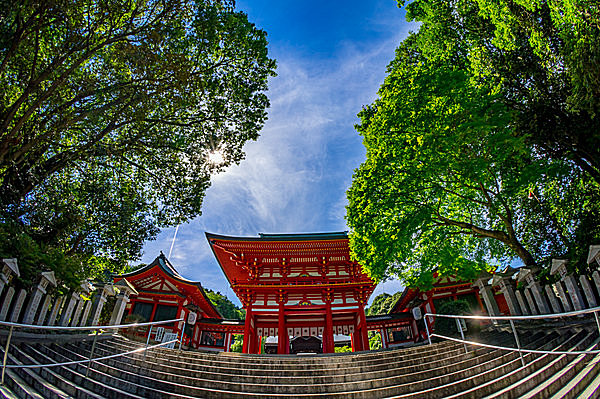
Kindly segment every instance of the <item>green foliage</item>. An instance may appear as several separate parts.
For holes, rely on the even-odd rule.
[[[243,347],[243,335],[241,334],[235,334],[233,335],[234,339],[233,343],[231,345],[231,352],[242,353]]]
[[[370,307],[365,310],[366,315],[381,315],[390,313],[393,307],[401,296],[404,291],[400,291],[392,295],[385,293],[379,295],[375,297]]]
[[[40,271],[53,271],[59,285],[58,291],[64,294],[71,289],[79,288],[81,281],[87,278],[93,278],[106,279],[108,273],[122,273],[123,265],[109,260],[107,258],[84,254],[68,254],[58,248],[37,241],[24,231],[21,226],[10,223],[0,223],[0,258],[17,258],[19,268],[21,276],[17,280],[22,287],[27,288],[35,283]]]
[[[352,352],[352,348],[349,346],[344,346],[340,347],[335,347],[334,349],[335,353],[345,353]]]
[[[382,348],[381,339],[381,335],[379,331],[369,331],[368,334],[369,344],[370,350],[377,350]]]
[[[70,256],[78,254],[122,265],[139,257],[143,242],[156,236],[160,228],[184,222],[200,214],[204,194],[210,183],[210,175],[242,160],[244,143],[257,138],[265,120],[268,101],[264,93],[267,88],[267,78],[274,75],[275,62],[267,56],[266,33],[256,28],[229,0],[155,1],[148,0],[91,2],[81,0],[30,2],[6,1],[1,4],[0,27],[0,220],[19,223],[30,239]],[[215,151],[223,155],[224,163],[216,164],[208,159]]]
[[[526,138],[547,156],[571,160],[600,183],[600,122],[598,118],[600,103],[600,12],[595,2],[571,0],[566,1],[532,0],[503,1],[483,0],[459,0],[455,1],[429,0],[416,0],[407,5],[407,17],[421,22],[419,33],[420,47],[426,51],[428,59],[455,61],[457,55],[467,68],[474,84],[487,86],[501,95],[503,103],[516,113],[512,121],[516,134]]]
[[[470,304],[465,300],[457,300],[453,301],[449,301],[445,302],[439,306],[439,309],[436,309],[436,313],[450,315],[467,315],[471,313]],[[459,334],[456,323],[456,319],[440,317],[435,319],[435,332],[441,335],[452,336],[458,336]]]
[[[564,93],[548,93],[542,98],[541,90],[554,90],[553,69],[539,57],[540,46],[531,44],[525,32],[514,24],[512,32],[494,24],[495,2],[416,0],[407,5],[407,16],[420,22],[419,31],[410,35],[397,50],[377,100],[359,113],[362,122],[357,126],[367,149],[367,160],[355,171],[352,185],[348,192],[347,222],[351,229],[350,242],[353,255],[377,282],[396,274],[408,285],[426,289],[431,288],[433,271],[470,280],[481,271],[496,267],[489,260],[508,264],[517,256],[526,265],[532,265],[547,257],[568,255],[578,257],[594,238],[599,238],[597,218],[600,194],[593,170],[599,158],[580,151],[582,142],[594,152],[600,147],[599,129],[587,129],[598,122],[588,114],[549,107],[555,103],[565,104]],[[585,140],[573,134],[575,120],[581,122]],[[515,45],[500,45],[501,37],[508,34]],[[557,122],[555,115],[565,115],[565,124]]]
[[[209,289],[204,289],[207,296],[214,305],[217,310],[225,319],[229,319],[242,320],[245,318],[245,310],[241,309],[231,302],[227,297],[223,295],[219,292],[215,292]]]

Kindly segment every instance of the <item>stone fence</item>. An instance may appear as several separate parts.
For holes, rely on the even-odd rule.
[[[550,274],[560,276],[560,281],[542,286],[536,278],[537,270],[525,267],[515,270],[511,273],[497,273],[492,276],[483,276],[477,279],[474,284],[478,289],[490,316],[501,315],[499,303],[494,295],[494,291],[498,290],[502,293],[509,313],[514,316],[527,315],[536,315],[567,312],[600,306],[600,273],[598,269],[600,265],[600,245],[590,245],[587,262],[592,270],[591,275],[577,275],[573,273],[568,273],[567,267],[568,261],[561,259],[553,259]]]
[[[33,288],[16,290],[11,282],[15,276],[20,276],[17,259],[1,259],[0,264],[0,320],[26,324],[72,326],[94,326],[99,324],[101,312],[109,296],[116,296],[116,301],[108,324],[116,324],[120,323],[130,296],[138,293],[124,278],[115,284],[109,283],[95,284],[85,281],[78,289],[69,295],[61,296],[56,294],[57,283],[53,272],[41,272]],[[589,276],[569,274],[567,270],[567,260],[553,259],[550,275],[560,275],[560,281],[543,287],[535,276],[536,270],[524,267],[509,273],[486,274],[475,280],[473,286],[477,287],[490,316],[502,315],[501,308],[506,307],[510,315],[534,315],[566,312],[600,306],[600,245],[591,245],[589,251],[587,263],[596,269]],[[494,294],[498,289],[504,298],[507,306],[500,306]]]
[[[0,264],[0,321],[6,321],[18,323],[54,326],[93,326],[98,325],[103,308],[109,296],[116,296],[116,303],[111,315],[109,324],[118,324],[121,319],[130,295],[136,292],[124,279],[118,283],[93,284],[88,281],[83,282],[79,289],[67,295],[61,296],[56,293],[57,283],[53,271],[42,272],[33,287],[29,289],[21,289],[17,291],[11,283],[14,277],[20,277],[17,259],[1,259]]]

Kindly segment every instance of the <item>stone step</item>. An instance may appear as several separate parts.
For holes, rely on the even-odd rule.
[[[547,355],[556,357],[550,363],[541,370],[534,374],[528,375],[525,380],[520,381],[519,386],[511,391],[522,394],[524,386],[530,390],[520,397],[530,399],[541,397],[549,397],[554,393],[569,385],[575,377],[586,365],[594,356],[581,354],[576,356],[572,355]],[[597,347],[600,340],[596,339],[591,346],[586,344],[591,340],[592,334],[588,334],[584,342],[582,342],[572,350],[592,350]],[[580,384],[574,384],[570,389],[574,389]]]
[[[508,385],[513,384],[545,366],[551,359],[547,356],[529,353],[524,353],[523,357],[526,363],[526,367],[523,367],[517,352],[510,352],[513,356],[511,360],[504,363],[498,367],[476,375],[472,379],[458,381],[454,384],[445,385],[441,385],[434,390],[427,392],[427,395],[434,395],[435,397],[454,398],[479,398],[500,391]],[[566,338],[559,336],[545,342],[536,349],[551,350],[557,348],[570,348],[575,343],[579,342],[586,334],[582,333],[571,337]],[[500,394],[498,397],[511,397]],[[420,394],[413,397],[422,397]]]
[[[555,392],[552,396],[553,399],[557,399],[564,398],[568,399],[577,397],[581,399],[588,399],[594,397],[598,397],[600,393],[600,366],[597,364],[600,363],[600,353],[591,358],[587,357],[583,368],[559,390]],[[596,350],[600,345],[596,345]]]
[[[42,369],[32,368],[16,368],[6,370],[5,381],[15,392],[18,392],[27,398],[38,398],[40,397],[54,399],[59,399],[70,398],[69,394],[56,385],[41,374]],[[30,357],[12,351],[8,353],[8,360],[7,364],[21,365],[28,364],[36,364],[35,360]],[[12,345],[10,349],[14,349]]]
[[[454,356],[442,359],[421,362],[410,365],[399,363],[388,365],[382,369],[374,369],[367,367],[360,368],[356,367],[323,369],[317,373],[305,370],[283,371],[276,373],[271,372],[267,374],[263,370],[223,368],[217,370],[208,368],[200,371],[186,367],[183,362],[155,362],[148,358],[144,360],[142,355],[121,357],[117,360],[111,359],[102,362],[113,367],[120,367],[132,372],[136,372],[147,375],[154,371],[190,377],[218,380],[226,379],[230,381],[243,382],[250,382],[267,378],[282,383],[291,383],[292,379],[299,382],[303,379],[313,381],[317,378],[323,381],[341,383],[362,378],[379,378],[388,375],[398,375],[424,371],[430,368],[457,364],[466,358],[463,350],[462,350]],[[97,356],[112,354],[113,353],[97,348]],[[485,349],[478,349],[478,353],[482,354],[492,351]],[[63,348],[75,351],[71,346]],[[494,356],[489,353],[484,356]]]
[[[192,360],[182,361],[176,354],[176,350],[172,350],[173,354],[169,357],[166,350],[159,354],[154,353],[150,353],[145,357],[145,360],[152,363],[167,364],[182,368],[199,372],[222,372],[227,373],[233,370],[238,375],[249,375],[254,374],[258,371],[262,371],[264,375],[273,376],[285,375],[289,373],[294,373],[294,375],[314,375],[320,373],[327,373],[333,370],[342,370],[339,372],[346,372],[343,370],[351,370],[372,371],[385,370],[398,364],[424,363],[446,358],[459,356],[465,353],[462,345],[445,352],[422,357],[419,359],[413,359],[407,360],[400,357],[383,362],[374,362],[370,361],[361,363],[359,362],[350,363],[341,368],[339,365],[315,364],[311,367],[304,367],[300,360],[293,366],[282,367],[274,366],[269,368],[264,365],[257,367],[250,363],[236,364],[232,364],[225,362],[212,362],[208,363],[204,361]],[[117,353],[117,346],[101,345],[97,345],[97,349],[104,350],[106,354]],[[128,355],[126,358],[140,359],[144,359],[144,354]],[[131,348],[125,347],[121,347],[120,353]]]
[[[373,391],[372,387],[389,385],[394,383],[393,377],[391,378],[383,378],[370,381],[365,381],[360,384],[355,384],[351,386],[353,384],[344,384],[341,388],[345,391],[336,393],[343,393],[345,392],[349,394],[348,389],[356,388],[351,396],[356,396],[361,393],[356,390],[359,389],[367,389]],[[283,393],[284,389],[288,395],[296,395],[296,396],[304,392],[317,391],[319,387],[312,384],[311,385],[282,386],[277,385],[275,390]],[[230,394],[236,391],[248,394],[255,390],[250,384],[238,384],[234,391],[233,389],[228,389]],[[129,382],[137,381],[136,384],[141,385],[140,378],[132,373],[121,373],[119,375],[120,379],[126,376],[134,380]],[[184,391],[190,396],[194,396],[201,393],[205,387],[199,388],[198,386],[194,386],[191,390]],[[476,373],[481,371],[481,366],[469,368],[471,373]],[[227,385],[227,384],[222,383],[216,388],[233,388],[232,384]],[[438,378],[429,378],[429,384],[434,384],[437,382]],[[328,392],[319,392],[322,394],[331,394],[335,393],[330,391]],[[445,373],[448,369],[440,368],[440,372]],[[209,392],[215,392],[217,389],[210,389]],[[264,382],[260,386],[261,388],[265,388]],[[156,381],[156,379],[148,379],[151,381]],[[398,389],[396,389],[394,393],[398,393]],[[411,385],[415,387],[414,381]],[[161,387],[161,389],[166,389],[166,387]],[[319,389],[323,390],[322,385]],[[169,377],[170,380],[175,377]],[[338,391],[340,388],[338,385],[337,387]],[[268,392],[264,392],[263,394],[268,394]],[[118,372],[116,369],[113,373]],[[411,387],[407,389],[410,391]],[[116,378],[118,376],[112,376]],[[292,392],[289,392],[291,388]]]
[[[26,371],[37,370],[35,380],[42,380],[47,381],[59,390],[65,395],[55,396],[47,395],[47,392],[43,392],[43,396],[47,398],[52,398],[56,397],[65,398],[102,399],[108,397],[134,399],[141,399],[142,397],[130,394],[114,387],[91,381],[85,377],[85,369],[83,374],[70,371],[70,366],[55,366],[32,369],[17,369]],[[52,359],[36,351],[31,352],[25,350],[21,346],[26,347],[27,345],[22,344],[11,346],[11,351],[17,357],[28,360],[26,364],[45,364],[56,363],[62,361],[61,359]]]
[[[210,354],[162,349],[149,353],[145,363],[142,353],[94,363],[88,378],[85,377],[87,363],[26,372],[35,374],[68,396],[43,396],[41,397],[112,398],[194,398],[198,397],[221,398],[360,398],[387,397],[441,397],[464,392],[491,379],[496,379],[521,367],[518,354],[480,348],[464,355],[462,344],[439,343],[410,349],[397,349],[348,355],[286,356],[273,356]],[[10,350],[22,361],[28,363],[38,362],[46,363],[88,358],[91,342],[62,345],[35,345],[23,344]],[[96,356],[114,353],[141,346],[141,344],[118,338],[113,341],[102,343],[98,342]],[[535,335],[520,337],[524,344],[531,341],[530,345],[547,347],[570,342],[556,333],[545,336]],[[527,355],[536,360],[526,372],[533,373],[551,369],[547,366],[551,361],[542,356]],[[210,364],[220,364],[219,372],[209,370]],[[277,370],[277,374],[269,371],[268,367]],[[194,370],[196,366],[204,371]]]
[[[179,382],[189,385],[195,385],[207,380],[219,383],[223,381],[247,384],[262,384],[266,378],[274,385],[317,384],[347,384],[353,382],[384,378],[390,376],[405,376],[408,381],[421,373],[434,369],[444,371],[456,369],[494,358],[496,354],[489,350],[480,350],[479,355],[475,352],[466,355],[463,353],[458,357],[435,363],[408,365],[400,365],[376,372],[359,372],[350,373],[349,370],[342,369],[326,370],[331,374],[325,373],[316,375],[300,376],[293,374],[274,377],[275,376],[257,373],[253,375],[236,375],[234,370],[227,374],[214,372],[207,372],[199,373],[191,370],[174,367],[170,364],[162,364],[140,361],[134,365],[122,358],[103,360],[101,363],[115,370],[123,370],[153,379],[170,380],[175,376],[179,376]],[[66,352],[71,350],[71,348],[53,346],[53,349],[71,358],[76,358],[75,353],[70,355]],[[102,369],[103,372],[111,372],[106,369]]]
[[[596,358],[589,364],[590,368],[595,371],[596,374],[586,387],[576,396],[572,396],[568,394],[564,395],[565,398],[576,397],[579,399],[595,399],[600,397],[600,374],[598,371],[598,362],[600,362],[600,359]],[[552,398],[560,398],[562,397],[555,396]]]
[[[268,393],[270,387],[264,385],[265,377],[254,378],[252,382],[238,382],[230,381],[219,375],[210,380],[192,377],[185,377],[177,374],[154,372],[148,371],[149,376],[142,375],[140,368],[135,368],[132,373],[122,367],[116,368],[108,365],[103,362],[94,363],[94,368],[105,374],[131,382],[135,384],[148,386],[152,385],[163,390],[169,390],[169,384],[163,381],[174,381],[178,383],[172,386],[174,392],[182,395],[199,396],[206,389],[224,389],[230,391]],[[418,377],[415,373],[410,375],[387,377],[369,379],[359,375],[362,380],[354,381],[342,381],[334,383],[329,383],[320,377],[304,378],[300,381],[281,383],[270,378],[270,385],[277,386],[278,390],[291,393],[304,392],[311,388],[315,392],[334,392],[349,389],[362,389],[366,385],[370,386],[393,383],[397,384],[412,381]],[[64,355],[54,352],[45,346],[38,348],[53,358],[59,358]],[[440,374],[446,372],[449,366],[427,371],[429,373],[435,372]],[[459,370],[463,364],[450,366]],[[76,354],[65,358],[75,360]],[[203,387],[199,392],[196,387]],[[293,376],[287,380],[294,380]]]
[[[208,359],[204,356],[199,356],[194,352],[179,352],[167,349],[153,350],[149,351],[147,358],[153,357],[161,362],[178,362],[186,364],[188,368],[194,368],[194,365],[200,364],[207,368],[231,368],[244,370],[249,368],[271,370],[302,370],[309,373],[314,369],[318,369],[338,367],[361,367],[365,365],[378,365],[382,370],[389,365],[400,363],[410,363],[419,362],[426,357],[440,354],[453,350],[457,353],[464,350],[462,344],[450,343],[444,347],[434,343],[431,349],[427,347],[422,347],[420,352],[406,354],[404,349],[396,349],[387,353],[385,359],[370,360],[372,356],[360,355],[346,355],[348,360],[342,363],[331,364],[328,360],[328,356],[295,356],[284,364],[278,363],[273,364],[260,361],[256,362],[253,355],[243,355],[236,357],[234,361],[227,357],[214,354],[207,360],[200,362],[199,359]],[[140,346],[136,343],[129,343],[117,342],[112,346],[121,346],[123,352]],[[506,339],[512,340],[512,336]],[[239,358],[243,362],[237,362]]]
[[[25,393],[19,396],[18,396],[13,392],[5,386],[0,385],[0,397],[8,399],[16,399],[25,398],[29,399],[33,396],[30,396]],[[43,397],[39,396],[40,399],[43,399]]]
[[[5,373],[5,385],[0,386],[0,393],[6,398],[12,399],[16,398],[27,399],[45,399],[42,395],[21,378],[16,372],[11,369],[7,369]],[[11,389],[8,388],[9,385]]]
[[[462,347],[462,344],[445,342],[437,344],[420,346],[416,348],[399,349],[395,348],[357,354],[338,354],[316,355],[305,355],[301,356],[293,355],[251,355],[235,353],[206,353],[183,350],[175,355],[180,361],[198,360],[233,363],[240,366],[244,363],[251,364],[256,367],[264,364],[267,368],[278,367],[284,367],[289,364],[293,366],[301,364],[305,367],[310,367],[313,365],[321,365],[326,363],[333,366],[346,365],[353,362],[378,361],[383,361],[388,358],[395,359],[400,355],[407,359],[414,356],[421,357],[426,353],[436,353],[447,350],[450,346],[455,347]],[[114,340],[114,344],[133,349],[143,346],[141,343],[127,340]],[[162,348],[158,348],[149,351],[153,353],[166,353],[171,354],[173,350],[166,350]]]

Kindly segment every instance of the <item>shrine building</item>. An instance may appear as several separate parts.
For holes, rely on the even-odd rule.
[[[484,310],[477,288],[473,283],[460,281],[447,277],[436,277],[433,290],[425,292],[407,287],[389,315],[365,316],[365,307],[376,286],[357,262],[351,260],[347,232],[305,234],[261,234],[257,237],[234,237],[205,233],[209,244],[233,291],[239,299],[246,312],[246,320],[225,320],[208,298],[200,282],[191,281],[181,276],[162,253],[150,265],[114,278],[115,285],[126,284],[133,288],[124,317],[136,315],[136,321],[159,321],[180,318],[187,320],[163,326],[163,331],[175,334],[183,333],[183,344],[190,348],[217,351],[229,351],[235,334],[243,335],[243,353],[260,353],[262,338],[268,338],[265,350],[270,353],[286,354],[307,351],[319,353],[333,353],[335,348],[334,337],[349,336],[353,351],[369,350],[368,331],[380,332],[382,348],[411,344],[425,338],[425,326],[421,316],[426,312],[433,312],[441,301],[460,298],[469,300],[475,308]],[[151,334],[150,339],[158,339],[155,329]],[[147,338],[148,331],[144,329],[139,334]]]
[[[190,323],[179,322],[163,325],[164,331],[180,335],[185,323],[184,342],[187,346],[198,348],[203,342],[208,346],[218,346],[222,347],[225,343],[225,334],[217,329],[210,330],[200,320],[224,320],[208,298],[200,282],[191,281],[181,276],[162,253],[155,260],[146,266],[129,273],[115,277],[113,282],[116,286],[125,279],[137,292],[130,297],[125,309],[124,319],[131,315],[137,315],[136,319],[141,322],[152,321],[160,321],[181,318],[188,320],[190,313],[194,313],[198,322]],[[156,327],[152,333],[151,339],[156,337]]]
[[[230,284],[246,311],[243,353],[258,353],[261,337],[276,336],[278,341],[278,354],[289,353],[291,337],[322,337],[322,353],[334,353],[334,334],[351,335],[353,350],[369,350],[367,320],[365,314],[365,306],[375,287],[374,283],[362,270],[360,265],[350,259],[347,233],[294,234],[261,234],[257,237],[248,238],[224,236],[207,233],[206,235],[215,256]]]

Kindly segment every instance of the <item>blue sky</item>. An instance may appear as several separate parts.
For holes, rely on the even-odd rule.
[[[277,76],[270,80],[268,93],[271,103],[269,118],[258,140],[245,144],[246,159],[213,178],[205,199],[202,216],[179,227],[170,260],[178,271],[187,278],[201,281],[204,287],[219,291],[239,304],[214,258],[204,236],[205,231],[226,235],[255,236],[259,233],[278,233],[343,231],[348,229],[344,220],[346,200],[345,193],[350,185],[353,171],[366,157],[361,138],[354,129],[361,106],[372,102],[385,76],[386,65],[394,58],[394,50],[414,25],[409,25],[394,0],[341,1],[313,0],[289,1],[237,0],[237,8],[247,13],[250,20],[268,33],[270,56],[278,61]],[[149,263],[162,251],[168,255],[175,231],[174,227],[163,231],[156,240],[145,244],[142,262]],[[397,281],[390,281],[378,286],[371,299],[381,292],[394,293],[401,288]]]

